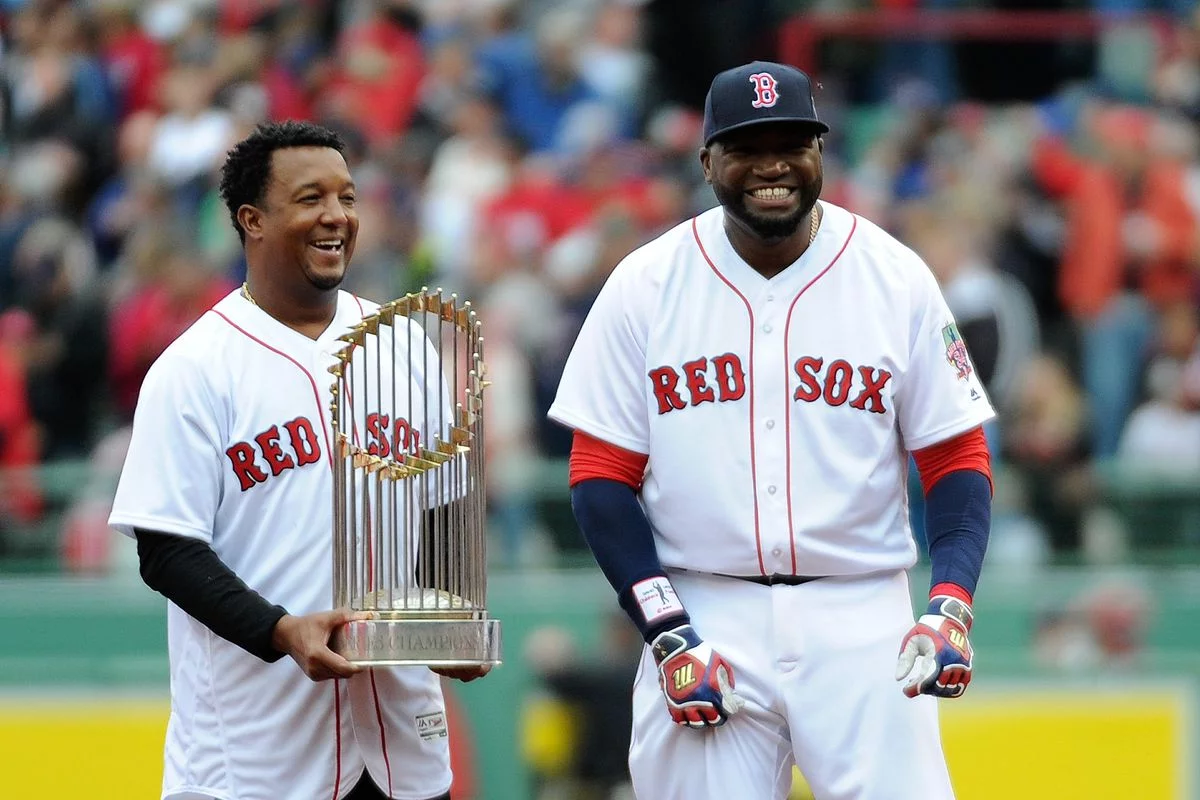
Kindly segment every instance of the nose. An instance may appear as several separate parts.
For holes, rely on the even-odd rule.
[[[777,178],[787,173],[791,169],[785,159],[771,155],[761,159],[755,164],[754,169],[757,176],[764,178]]]
[[[323,206],[323,212],[321,218],[321,223],[331,226],[342,226],[347,222],[350,215],[349,210],[344,206],[339,198],[335,196],[328,199]]]

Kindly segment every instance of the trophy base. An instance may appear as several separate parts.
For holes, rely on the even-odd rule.
[[[501,664],[501,621],[494,619],[404,619],[372,619],[348,622],[335,635],[333,649],[351,662],[367,666],[404,665],[418,665],[444,667]]]

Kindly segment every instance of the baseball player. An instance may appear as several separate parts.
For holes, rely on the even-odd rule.
[[[438,675],[423,667],[363,669],[330,650],[329,639],[338,626],[357,616],[345,609],[327,610],[332,596],[332,456],[327,414],[331,399],[329,372],[341,335],[377,306],[338,289],[352,256],[359,225],[355,210],[355,189],[336,133],[304,122],[263,125],[230,151],[222,171],[221,192],[245,247],[247,284],[220,301],[170,346],[147,374],[137,405],[131,441],[109,523],[125,535],[136,536],[143,580],[167,597],[171,695],[162,797],[177,800],[448,798],[451,781],[445,708]],[[439,387],[437,351],[420,335],[416,348],[427,348],[429,362],[400,352],[394,369],[413,382],[413,397]],[[417,429],[428,442],[430,420],[402,418],[399,406],[391,429],[372,431],[377,437]],[[442,672],[466,680],[484,673],[482,669]]]
[[[785,798],[795,762],[821,800],[942,800],[953,796],[940,744],[935,697],[958,697],[971,679],[971,605],[990,527],[991,472],[981,425],[994,414],[932,274],[918,257],[871,222],[821,200],[824,123],[817,117],[808,76],[790,66],[756,61],[717,75],[707,96],[700,161],[719,204],[631,253],[610,275],[577,337],[549,416],[575,430],[569,472],[574,513],[597,560],[647,644],[634,688],[630,768],[636,795],[651,798]],[[907,573],[918,557],[906,516],[906,462],[913,452],[927,496],[932,585],[928,607],[914,623]]]

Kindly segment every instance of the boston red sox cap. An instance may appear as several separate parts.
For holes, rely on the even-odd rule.
[[[721,72],[713,80],[706,98],[704,115],[703,136],[706,148],[715,139],[730,131],[768,122],[808,122],[821,133],[829,132],[829,127],[817,117],[809,75],[794,67],[773,62],[755,61],[748,64]]]

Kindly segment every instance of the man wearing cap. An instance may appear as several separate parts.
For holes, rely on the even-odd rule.
[[[575,430],[569,478],[575,515],[599,565],[647,643],[634,689],[630,768],[636,796],[647,798],[785,798],[795,764],[822,800],[941,800],[954,797],[940,743],[935,697],[958,697],[970,682],[972,602],[990,527],[991,476],[982,424],[995,415],[934,277],[917,255],[870,222],[821,199],[823,134],[808,75],[787,65],[755,62],[717,74],[707,95],[700,161],[719,204],[633,252],[616,267],[592,308],[569,358],[549,417]],[[931,584],[928,607],[915,622],[907,576],[918,555],[906,515],[906,466],[913,454],[926,495]]]

